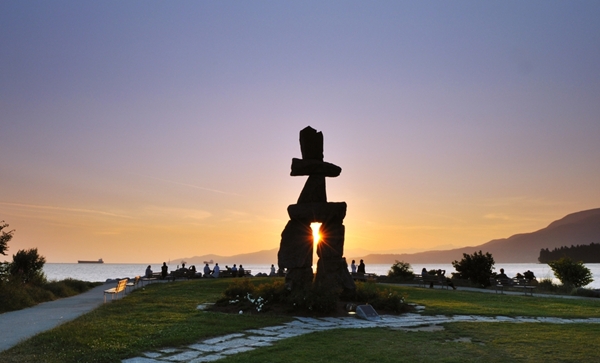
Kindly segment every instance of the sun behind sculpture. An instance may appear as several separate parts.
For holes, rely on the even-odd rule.
[[[322,224],[323,223],[313,222],[315,223],[311,223],[311,225],[313,240],[315,248],[316,248],[321,239],[321,235],[320,228]]]

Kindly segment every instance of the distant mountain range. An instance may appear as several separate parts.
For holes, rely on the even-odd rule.
[[[541,248],[553,249],[563,246],[578,245],[586,245],[594,242],[600,244],[600,208],[570,214],[550,224],[546,227],[534,232],[519,234],[506,238],[493,240],[481,245],[445,250],[438,250],[415,253],[393,254],[370,254],[359,256],[347,257],[348,261],[362,259],[371,264],[393,264],[395,260],[408,262],[412,264],[421,263],[449,263],[462,258],[463,253],[471,254],[479,250],[491,253],[496,263],[537,263]],[[230,264],[277,264],[277,256],[278,248],[256,252],[231,256],[207,255],[180,259],[175,261],[184,260],[190,265],[200,265],[205,261],[213,260],[221,265]]]

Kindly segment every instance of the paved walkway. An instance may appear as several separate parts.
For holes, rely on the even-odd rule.
[[[464,315],[450,316],[428,316],[412,313],[399,316],[381,316],[381,320],[377,321],[362,320],[355,317],[333,318],[299,318],[283,325],[250,330],[242,332],[204,340],[186,347],[170,348],[152,352],[146,352],[143,356],[123,360],[122,363],[159,363],[186,362],[190,363],[211,362],[232,355],[271,345],[280,340],[288,338],[321,331],[343,328],[366,328],[381,327],[394,329],[411,330],[421,329],[426,330],[434,330],[441,329],[438,324],[457,322],[516,322],[567,324],[572,323],[600,323],[600,318],[584,319],[566,319],[541,317],[537,318],[518,317],[514,318],[500,316],[496,317],[468,316]]]
[[[109,283],[94,288],[86,292],[69,298],[65,298],[49,302],[42,303],[30,308],[0,314],[0,351],[8,349],[22,341],[30,338],[37,334],[51,329],[63,323],[74,319],[90,311],[103,304],[103,291],[107,289],[115,286],[115,283]]]

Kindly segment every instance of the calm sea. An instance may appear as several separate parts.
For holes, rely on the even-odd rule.
[[[103,282],[110,279],[116,279],[129,277],[133,277],[144,274],[147,264],[100,264],[48,263],[44,265],[44,272],[49,280],[59,280],[70,278],[94,282],[99,281]],[[538,279],[543,278],[554,278],[553,272],[547,264],[496,264],[494,271],[499,272],[499,268],[504,268],[505,272],[508,276],[513,276],[518,273],[522,273],[528,270],[532,271]],[[429,269],[445,269],[448,277],[454,270],[451,264],[418,264],[411,265],[416,274],[424,267]],[[586,287],[600,289],[600,264],[586,264],[593,274],[594,281]],[[366,264],[366,271],[369,273],[374,273],[378,275],[386,275],[392,265],[384,264],[376,264],[370,265]],[[245,268],[251,270],[254,275],[261,272],[269,274],[270,270],[270,264],[262,265],[244,265]],[[150,265],[155,272],[160,271],[160,264]],[[169,271],[176,269],[178,265],[169,265]],[[556,283],[560,282],[555,279]]]

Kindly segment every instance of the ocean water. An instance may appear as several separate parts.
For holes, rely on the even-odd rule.
[[[86,281],[101,282],[108,280],[123,278],[132,278],[138,275],[143,275],[148,264],[87,264],[65,263],[46,263],[44,266],[44,272],[49,280],[59,280],[70,278]],[[545,278],[550,278],[554,279],[556,283],[560,282],[554,278],[553,272],[547,264],[496,264],[494,271],[499,272],[500,268],[504,268],[505,272],[508,276],[514,276],[518,273],[522,273],[528,270],[532,271],[538,279]],[[436,269],[445,269],[448,277],[455,271],[451,264],[416,264],[411,266],[415,273],[419,273],[424,266],[427,270]],[[391,264],[366,264],[366,272],[381,275],[386,275],[390,269]],[[600,264],[586,264],[593,274],[594,281],[586,287],[590,288],[600,289]],[[261,272],[268,274],[270,271],[270,264],[263,264],[261,265],[244,265],[245,269],[251,270],[253,275]],[[160,264],[151,265],[152,270],[156,272],[160,271]],[[169,271],[177,268],[177,264],[169,265]],[[202,265],[198,270],[202,270]],[[312,270],[316,270],[314,266]]]

